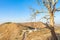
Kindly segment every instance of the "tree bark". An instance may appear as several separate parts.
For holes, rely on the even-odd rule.
[[[54,26],[54,14],[52,13],[50,13],[50,24],[53,28]]]
[[[50,13],[50,28],[52,29],[50,29],[52,37],[52,40],[58,40],[57,36],[56,35],[54,29],[55,31],[54,26],[54,14],[52,13]]]

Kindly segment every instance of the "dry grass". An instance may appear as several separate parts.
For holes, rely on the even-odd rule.
[[[40,22],[36,22],[35,24],[37,24],[35,26],[31,24],[34,24],[34,22],[32,23],[33,22],[27,23],[13,23],[9,22],[7,23],[1,24],[0,27],[0,40],[22,40],[23,36],[23,30],[27,30],[29,26],[30,27],[36,28],[34,27],[38,28],[42,28],[38,31],[34,31],[30,33],[27,32],[25,37],[27,37],[24,39],[29,40],[49,40],[47,39],[51,36],[50,31],[49,29],[45,28],[44,29],[45,25],[44,24]],[[60,27],[56,27],[55,30],[57,34],[58,32],[59,37],[58,35],[58,39],[60,36]]]

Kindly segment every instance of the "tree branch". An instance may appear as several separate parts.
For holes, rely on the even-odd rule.
[[[51,11],[51,4],[50,0],[42,0],[44,5],[45,5],[48,10]]]
[[[56,11],[60,11],[60,7],[56,9],[54,10]]]
[[[53,9],[52,12],[55,12],[56,8],[55,7],[57,3],[57,0],[56,1],[53,5]]]

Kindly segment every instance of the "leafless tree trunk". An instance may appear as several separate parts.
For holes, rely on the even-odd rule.
[[[53,39],[51,40],[58,40],[58,39],[55,32],[54,25],[54,14],[52,13],[50,13],[50,20],[51,30],[50,28],[51,34]]]
[[[58,40],[58,39],[54,30],[54,27],[51,28],[51,32],[52,38],[50,39],[54,40]]]

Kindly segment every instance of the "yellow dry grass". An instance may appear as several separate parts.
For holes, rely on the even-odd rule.
[[[24,39],[29,40],[46,40],[50,35],[51,37],[50,30],[46,28],[43,27],[45,27],[45,25],[44,24],[40,22],[36,22],[36,25],[34,26],[35,25],[32,26],[33,23],[31,22],[29,23],[5,23],[0,25],[0,40],[22,40],[23,36],[23,31],[21,30],[27,30],[28,28],[28,26],[35,28],[36,27],[37,28],[42,28],[44,29],[39,30],[40,31],[35,31],[34,33],[34,31],[30,33],[27,32],[26,37],[25,35],[26,38]],[[60,27],[56,27],[55,29],[56,33],[59,33],[60,35]]]

